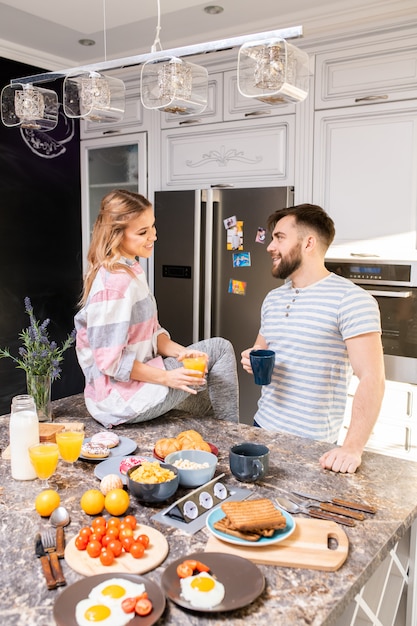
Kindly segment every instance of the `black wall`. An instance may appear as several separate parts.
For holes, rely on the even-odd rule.
[[[36,317],[41,321],[50,317],[49,332],[50,338],[61,343],[74,327],[73,319],[82,287],[81,208],[79,140],[79,122],[65,118],[61,106],[57,128],[49,133],[22,131],[18,128],[7,128],[0,121],[0,347],[8,347],[15,356],[21,343],[18,339],[18,333],[30,323],[24,309],[24,297],[30,296]],[[26,392],[26,378],[23,370],[18,369],[10,359],[0,359],[0,414],[9,413],[12,396]],[[84,387],[84,379],[72,347],[65,352],[61,377],[52,384],[52,398],[56,399],[81,392]],[[41,69],[0,58],[0,88],[17,78],[42,72]],[[54,89],[62,103],[62,81],[38,86]]]

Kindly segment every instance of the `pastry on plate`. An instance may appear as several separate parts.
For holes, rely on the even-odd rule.
[[[81,455],[86,458],[103,459],[107,458],[109,456],[110,452],[108,447],[104,445],[100,444],[94,444],[90,441],[91,442],[85,442],[82,446],[81,451]]]
[[[113,448],[118,445],[120,441],[118,435],[115,433],[106,431],[102,431],[93,435],[90,440],[92,444],[98,444],[106,446],[108,448]]]

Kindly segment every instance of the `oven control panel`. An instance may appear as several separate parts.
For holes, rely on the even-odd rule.
[[[360,262],[354,261],[350,262],[346,261],[331,260],[327,260],[325,264],[328,270],[342,276],[355,282],[368,282],[394,285],[398,283],[399,285],[410,284],[412,273],[412,264],[401,264],[389,263],[389,264],[374,262]]]

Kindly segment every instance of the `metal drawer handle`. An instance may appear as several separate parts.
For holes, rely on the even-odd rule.
[[[264,110],[256,110],[251,112],[245,113],[245,117],[255,116],[259,116],[270,115],[271,111],[267,109],[268,110],[262,111]]]
[[[116,129],[117,130],[109,130],[103,131],[102,135],[119,134],[120,132],[120,130]]]
[[[355,98],[355,102],[370,101],[381,100],[385,100],[389,98],[389,96],[387,95],[371,95],[367,96],[358,98]]]
[[[192,124],[201,123],[201,119],[195,118],[194,119],[190,119],[181,121],[180,120],[179,125],[187,125]]]
[[[367,290],[370,294],[376,297],[380,296],[384,297],[403,298],[408,298],[412,296],[412,292],[410,291],[389,291]]]

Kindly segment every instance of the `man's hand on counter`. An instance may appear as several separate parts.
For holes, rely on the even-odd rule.
[[[331,449],[322,455],[319,460],[320,463],[323,468],[342,473],[354,473],[361,463],[361,453],[349,450],[342,446]]]

